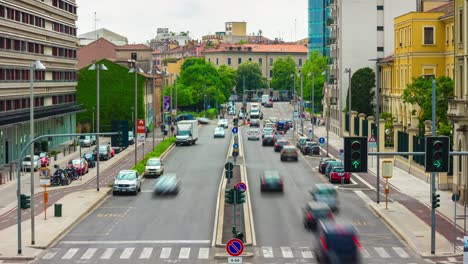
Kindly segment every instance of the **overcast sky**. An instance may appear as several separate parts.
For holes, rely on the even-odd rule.
[[[105,28],[127,37],[130,43],[144,43],[155,36],[157,27],[166,27],[175,32],[189,31],[192,38],[201,39],[202,35],[224,30],[224,23],[231,21],[247,21],[247,34],[256,33],[261,29],[264,36],[273,39],[278,36],[287,41],[292,41],[296,36],[297,40],[307,37],[307,0],[218,0],[130,0],[77,0],[78,8],[78,35],[95,29],[94,15],[95,11],[97,15],[97,28]],[[296,18],[296,35],[293,31]]]

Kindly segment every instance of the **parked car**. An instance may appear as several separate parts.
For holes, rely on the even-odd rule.
[[[88,162],[88,167],[90,168],[94,168],[96,165],[96,161],[93,154],[89,153],[84,153],[82,157]]]
[[[260,179],[261,185],[261,192],[268,191],[276,191],[283,192],[283,180],[281,176],[279,175],[278,171],[268,170],[266,171],[264,171],[264,172]]]
[[[178,194],[180,185],[180,181],[177,179],[176,175],[170,174],[172,175],[165,175],[160,177],[154,184],[154,194],[157,195],[162,195],[171,194],[175,195]]]
[[[310,191],[310,193],[314,201],[324,202],[325,203],[329,206],[332,211],[337,211],[338,209],[338,203],[337,192],[335,186],[331,184],[327,183],[322,183],[320,184],[315,184],[314,188]]]
[[[121,170],[115,178],[114,180],[113,189],[113,195],[115,195],[119,193],[132,193],[136,195],[137,193],[141,191],[141,181],[137,171],[135,170]]]
[[[100,160],[109,160],[111,157],[110,147],[107,145],[99,145],[101,146],[96,146],[93,152],[97,161],[97,157],[99,157]],[[99,148],[99,152],[98,154],[98,150]]]
[[[260,133],[259,129],[251,129],[247,132],[248,140],[260,140]]]
[[[23,159],[22,166],[23,170],[30,171],[32,167],[34,171],[36,171],[38,170],[40,166],[40,162],[39,157],[38,155],[34,155],[33,160],[32,166],[31,164],[31,157],[30,155],[26,155]]]
[[[289,142],[285,139],[279,139],[281,140],[277,140],[274,146],[274,151],[276,152],[280,152],[283,148],[284,146],[289,145]]]
[[[321,202],[309,201],[311,202],[307,202],[307,203],[303,209],[303,215],[304,215],[303,219],[304,227],[308,229],[315,230],[317,229],[317,226],[320,220],[327,219],[334,219],[333,214],[330,208],[326,203]]]
[[[88,135],[84,135],[80,136],[80,146],[83,147],[90,147],[92,144],[91,137]]]
[[[41,152],[40,154],[39,152],[39,156],[40,166],[43,167],[48,167],[50,164],[50,158],[46,152]]]
[[[297,161],[298,161],[298,151],[296,147],[289,145],[285,145],[287,146],[284,146],[280,153],[280,159],[281,161],[285,161],[291,159]]]
[[[86,159],[82,158],[77,158],[79,159],[73,159],[68,162],[68,166],[67,167],[71,169],[71,168],[75,168],[77,172],[79,175],[83,175],[89,172],[89,167],[87,162]]]
[[[315,142],[308,142],[303,146],[302,147],[301,152],[305,155],[311,154],[316,155],[320,155],[320,149],[319,145]]]
[[[326,169],[325,170],[325,175],[328,179],[330,176],[330,174],[333,168],[338,167],[342,167],[344,166],[342,162],[340,161],[332,161],[334,162],[329,162],[327,165]]]
[[[325,170],[327,165],[328,165],[329,162],[338,161],[339,161],[339,160],[332,158],[326,158],[321,160],[318,167],[318,171],[323,174],[325,174]]]
[[[312,142],[312,139],[308,137],[303,136],[298,139],[300,140],[298,140],[296,145],[298,149],[302,151],[302,147],[306,145],[307,142]]]
[[[164,173],[164,169],[163,164],[160,158],[149,158],[146,164],[145,171],[145,177],[154,176],[159,176],[163,174]]]
[[[128,143],[129,145],[133,145],[135,142],[134,134],[133,131],[128,131]]]
[[[350,173],[345,171],[343,167],[333,167],[329,175],[329,181],[332,183],[338,182],[339,183],[343,182],[349,184],[350,182]]]
[[[225,136],[224,128],[219,126],[215,128],[214,133],[214,138],[215,138],[219,137],[224,138]]]

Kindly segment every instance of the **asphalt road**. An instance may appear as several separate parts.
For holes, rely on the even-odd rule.
[[[152,193],[152,186],[156,179],[146,179],[142,186],[142,192],[135,196],[130,195],[112,196],[74,228],[67,235],[45,254],[36,263],[153,263],[157,258],[161,262],[170,262],[176,259],[185,259],[191,263],[204,263],[205,257],[212,256],[211,243],[212,238],[217,194],[221,175],[226,158],[230,129],[226,129],[226,139],[213,139],[214,125],[200,126],[199,139],[196,145],[190,146],[178,146],[164,159],[165,174],[175,174],[181,180],[181,190],[177,196],[171,197],[155,197]]]

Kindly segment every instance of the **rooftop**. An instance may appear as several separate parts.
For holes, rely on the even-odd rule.
[[[118,50],[146,50],[151,51],[153,50],[149,47],[142,44],[126,44],[128,45],[119,46],[115,49]]]
[[[210,49],[205,50],[205,53],[230,52],[254,52],[263,53],[308,53],[307,45],[293,44],[220,44],[216,48]]]

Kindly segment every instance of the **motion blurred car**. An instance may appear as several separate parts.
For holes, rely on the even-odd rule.
[[[334,167],[331,171],[329,175],[329,181],[332,183],[339,182],[339,183],[343,181],[345,183],[349,184],[350,182],[350,173],[345,171],[343,167]]]
[[[303,146],[301,152],[305,155],[311,154],[316,155],[320,155],[320,149],[319,145],[315,142],[307,142],[306,145]]]
[[[154,189],[154,194],[157,195],[174,194],[174,195],[178,193],[179,189],[180,182],[179,181],[175,175],[163,175],[165,176],[161,176],[153,185]]]
[[[250,127],[260,127],[260,120],[258,119],[251,119],[250,122]]]
[[[197,118],[198,123],[201,124],[208,124],[212,121],[210,119],[202,117],[198,117],[200,118]]]
[[[323,174],[325,173],[325,169],[329,161],[330,162],[335,161],[339,161],[339,160],[332,158],[326,158],[322,160],[321,160],[318,167],[319,172]]]
[[[276,141],[275,137],[273,135],[267,134],[268,135],[264,135],[263,138],[262,142],[262,146],[274,146],[274,145]]]
[[[327,164],[327,165],[325,169],[325,176],[328,178],[330,178],[330,174],[333,168],[338,167],[344,167],[343,163],[340,161],[333,161],[328,163]]]
[[[337,192],[335,186],[331,184],[326,183],[322,183],[320,184],[315,184],[314,188],[310,191],[310,193],[314,201],[323,202],[327,204],[333,212],[338,210],[338,203]]]
[[[217,126],[220,127],[224,128],[228,128],[229,127],[228,124],[228,120],[226,119],[220,119],[218,122]]]
[[[225,136],[224,128],[219,126],[215,128],[214,133],[214,138],[218,138],[219,137],[224,138]]]
[[[85,158],[79,158],[77,159],[73,159],[68,162],[68,168],[74,168],[79,175],[83,175],[89,172],[89,166]]]
[[[296,147],[289,145],[285,145],[287,146],[284,146],[280,153],[280,157],[281,161],[284,161],[292,159],[293,160],[298,161],[298,151]]]
[[[331,220],[324,220],[319,223],[317,233],[318,237],[317,244],[314,248],[314,252],[317,259],[320,263],[336,263],[357,264],[361,263],[361,258],[360,251],[362,248],[358,238],[358,234],[351,222],[338,222]]]
[[[84,154],[83,154],[82,158],[84,158],[88,163],[88,167],[90,168],[94,168],[96,165],[96,160],[94,159],[94,155],[90,153],[86,153]]]
[[[164,172],[164,168],[160,158],[149,158],[147,162],[145,168],[145,177],[155,176],[159,176],[163,174]]]
[[[260,130],[258,129],[251,129],[247,132],[248,138],[248,140],[260,140]]]
[[[281,176],[279,175],[278,171],[268,170],[266,172],[265,170],[260,180],[261,182],[261,192],[268,191],[278,191],[282,192],[283,190],[283,180]]]
[[[330,208],[327,204],[321,202],[309,201],[303,209],[304,219],[303,217],[304,227],[307,229],[316,230],[318,224],[320,220],[325,219],[334,219],[333,214]]]
[[[274,147],[274,151],[276,152],[280,152],[283,148],[284,146],[289,145],[289,142],[285,139],[280,139],[275,143]]]
[[[135,170],[121,170],[115,178],[114,180],[113,187],[113,195],[115,195],[121,193],[132,193],[136,195],[137,195],[137,193],[141,191],[141,181],[138,172]]]
[[[31,157],[30,155],[26,155],[23,159],[22,164],[23,171],[24,170],[30,171],[32,166],[34,171],[37,171],[40,165],[39,155],[34,155],[33,158],[33,163],[31,163]]]
[[[133,131],[128,131],[128,144],[131,145],[135,143],[135,141]]]

